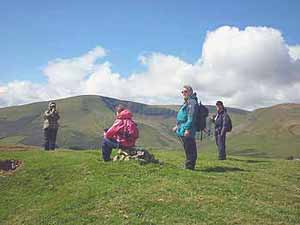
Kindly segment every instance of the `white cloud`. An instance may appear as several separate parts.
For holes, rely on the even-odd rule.
[[[191,84],[197,92],[203,102],[212,104],[218,99],[222,99],[227,105],[251,109],[284,102],[300,102],[300,49],[299,45],[289,46],[285,41],[280,31],[272,28],[262,27],[248,27],[243,30],[234,27],[224,26],[207,33],[201,56],[193,65],[175,56],[158,53],[143,55],[138,58],[140,62],[146,68],[143,73],[133,74],[126,78],[119,74],[112,71],[110,62],[98,62],[106,56],[106,52],[102,47],[98,47],[79,57],[67,59],[56,59],[48,63],[43,72],[49,82],[45,85],[32,83],[28,81],[16,81],[0,86],[0,105],[4,106],[84,94],[95,94],[156,104],[169,104],[181,102],[180,95],[180,89],[185,84]]]
[[[296,59],[300,60],[300,45],[297,45],[293,46],[288,46],[290,56],[295,60],[298,60]]]

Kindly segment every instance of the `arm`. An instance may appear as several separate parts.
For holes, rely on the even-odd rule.
[[[115,136],[117,133],[118,135],[118,133],[122,127],[123,126],[121,126],[123,122],[121,121],[123,120],[116,120],[113,125],[109,128],[107,132],[105,132],[104,136],[107,138],[111,138]]]
[[[48,119],[52,114],[52,112],[48,110],[46,111],[45,111],[44,115],[44,119]]]
[[[224,134],[225,136],[226,131],[227,132],[229,125],[229,118],[227,114],[228,113],[224,113],[223,118],[223,124],[221,132],[222,137]]]

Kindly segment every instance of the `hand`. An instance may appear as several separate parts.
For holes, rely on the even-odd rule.
[[[177,131],[178,127],[176,126],[172,128],[172,131],[175,132]]]
[[[184,133],[184,135],[185,137],[190,136],[190,131],[188,130],[187,129]]]

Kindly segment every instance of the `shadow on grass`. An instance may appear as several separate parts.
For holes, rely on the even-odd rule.
[[[196,171],[207,172],[245,172],[246,170],[236,167],[224,167],[216,166],[218,167],[212,167],[203,169],[199,169],[197,170],[196,168]]]
[[[249,163],[270,163],[270,161],[264,160],[256,160],[248,159],[250,160],[244,159],[230,158],[229,159],[229,160],[234,161],[244,162]]]

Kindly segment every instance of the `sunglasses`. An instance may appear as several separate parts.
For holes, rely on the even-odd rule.
[[[188,91],[187,90],[183,90],[183,91],[180,92],[182,93],[187,93]]]

